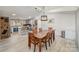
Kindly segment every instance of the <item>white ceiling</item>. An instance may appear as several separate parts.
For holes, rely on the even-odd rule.
[[[0,16],[8,16],[12,18],[29,18],[27,17],[31,18],[29,17],[35,17],[41,14],[42,12],[43,7],[41,6],[0,6]],[[74,11],[76,11],[78,8],[79,7],[73,6],[68,7],[70,6],[46,6],[45,8],[45,12],[48,13],[61,12]],[[14,15],[15,16],[12,15],[13,13]]]

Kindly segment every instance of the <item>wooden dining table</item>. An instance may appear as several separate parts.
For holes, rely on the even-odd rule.
[[[39,52],[41,52],[41,46],[42,44],[41,43],[43,38],[47,35],[48,31],[49,30],[45,30],[41,32],[34,33],[34,36],[38,38],[39,40]],[[55,38],[55,32],[53,30],[52,34],[53,32],[53,41]],[[29,42],[27,43],[31,44],[31,42]]]
[[[33,35],[39,39],[39,52],[41,52],[41,43],[43,38],[47,35],[48,31],[41,31],[43,32],[39,32]]]

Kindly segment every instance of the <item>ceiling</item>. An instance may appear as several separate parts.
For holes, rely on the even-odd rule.
[[[30,18],[33,18],[41,14],[43,10],[43,6],[0,6],[0,16],[6,16],[12,18],[26,18],[24,19],[28,18],[26,19]],[[53,13],[57,12],[55,13],[60,12],[66,12],[69,11],[67,12],[72,11],[76,11],[79,7],[73,6],[45,6],[45,12],[48,13]]]

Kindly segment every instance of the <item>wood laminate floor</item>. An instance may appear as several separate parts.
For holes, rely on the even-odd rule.
[[[15,33],[13,34],[12,34],[10,38],[4,39],[0,41],[0,52],[33,52],[33,47],[34,49],[33,44],[31,49],[28,48],[28,35],[27,34],[25,35],[20,34],[16,33]],[[42,47],[42,52],[77,52],[77,47],[76,49],[75,41],[73,40],[64,39],[59,37],[56,37],[55,41],[54,41],[49,48],[49,45],[47,50],[46,51],[45,47]],[[36,51],[38,52],[38,47],[36,48],[37,50]]]

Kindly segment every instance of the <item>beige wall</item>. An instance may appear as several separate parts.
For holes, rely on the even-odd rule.
[[[48,16],[48,21],[42,21],[40,26],[39,26],[40,21],[39,23],[38,21],[38,26],[40,27],[41,26],[43,29],[47,29],[49,25],[48,22],[51,18],[53,20],[52,25],[52,26],[56,31],[56,35],[60,35],[59,36],[61,35],[61,31],[64,30],[66,31],[66,35],[65,33],[67,39],[75,39],[75,13],[73,12],[71,13],[57,13],[47,14]],[[40,15],[38,18],[40,19]]]
[[[78,46],[78,50],[79,48],[79,9],[78,8],[77,13],[76,17],[77,15],[76,22],[76,31],[77,29],[76,34],[77,39],[76,42]]]

